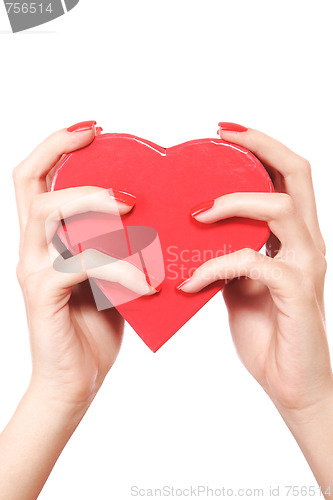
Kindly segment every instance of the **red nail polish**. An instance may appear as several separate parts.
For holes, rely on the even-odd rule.
[[[241,125],[229,122],[221,122],[217,125],[219,126],[221,131],[240,132],[245,132],[249,129]]]
[[[111,189],[108,190],[109,195],[117,201],[125,204],[129,206],[134,206],[135,202],[136,202],[136,198],[135,196],[128,193],[122,191],[118,191]]]
[[[180,284],[176,287],[179,291],[181,288],[185,283],[189,282],[191,278],[187,278],[187,279],[180,283]]]
[[[146,269],[144,269],[146,280],[146,281],[150,288],[151,288],[157,293],[159,293],[161,290],[163,285],[163,281],[158,285],[155,287],[152,286],[149,276]]]
[[[215,200],[211,200],[211,201],[204,202],[202,203],[197,205],[191,209],[191,216],[193,217],[202,213],[212,208]]]
[[[103,131],[103,128],[101,127],[96,127],[96,135],[100,135]]]
[[[95,121],[85,121],[76,124],[68,128],[67,129],[68,132],[80,132],[92,130],[95,126],[97,122]]]
[[[158,285],[159,286],[154,287],[154,288],[158,294],[162,289],[163,283],[163,282]]]

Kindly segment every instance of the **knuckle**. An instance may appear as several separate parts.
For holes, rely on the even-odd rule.
[[[322,252],[317,260],[317,269],[320,276],[325,276],[327,271],[327,261],[324,255],[323,256]]]
[[[257,264],[260,265],[259,258],[260,260],[260,254],[251,248],[245,248],[237,252],[239,256],[235,255],[237,260],[234,264],[234,272],[238,275],[242,275],[246,276],[248,273],[253,271]]]
[[[324,257],[326,256],[326,245],[324,240],[323,237],[320,237],[318,241],[317,240],[317,245],[319,249]]]
[[[22,262],[19,262],[16,267],[16,276],[19,283],[22,284],[24,280],[24,271]]]
[[[246,261],[252,261],[257,259],[258,257],[258,252],[250,248],[245,248],[241,250],[240,251],[240,256]]]
[[[25,184],[35,180],[35,179],[39,178],[38,174],[29,168],[29,162],[25,159],[13,169],[12,174],[12,179],[15,186],[17,186],[24,183]]]
[[[24,175],[24,171],[21,164],[19,164],[13,169],[12,174],[12,178],[15,186],[16,185],[23,179]]]
[[[292,163],[292,167],[290,173],[291,174],[295,173],[296,174],[307,174],[311,173],[311,165],[309,161],[305,158],[299,155],[295,154],[295,155],[294,159]]]
[[[299,161],[298,168],[301,172],[309,173],[311,170],[311,166],[310,161],[302,157],[299,157]]]
[[[279,213],[281,216],[290,215],[294,213],[295,211],[295,205],[291,196],[285,193],[281,193],[280,195],[279,193]]]
[[[20,175],[18,166],[14,168],[12,172],[12,177],[14,184],[16,184],[18,180]]]

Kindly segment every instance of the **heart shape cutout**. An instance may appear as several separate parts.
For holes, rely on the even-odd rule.
[[[221,282],[213,283],[197,294],[184,294],[175,287],[196,268],[209,259],[247,247],[258,250],[264,245],[271,231],[265,222],[242,218],[233,218],[212,224],[200,224],[190,216],[190,207],[232,192],[273,192],[272,181],[260,161],[246,149],[218,139],[203,139],[191,141],[166,149],[138,137],[126,134],[105,134],[97,136],[91,144],[66,156],[59,164],[53,176],[51,190],[88,185],[108,188],[133,194],[138,198],[133,210],[121,218],[122,228],[115,226],[113,230],[125,229],[125,237],[115,238],[118,258],[133,258],[132,263],[142,268],[150,266],[150,279],[159,282],[165,277],[160,293],[151,296],[133,297],[129,300],[128,290],[120,285],[98,279],[93,280],[151,350],[155,352],[211,298],[222,288]],[[70,222],[72,235],[76,241],[89,241],[85,248],[94,247],[94,234],[87,234],[89,216],[83,214]],[[108,233],[107,242],[113,241],[102,215],[90,226],[88,232]],[[64,230],[60,228],[59,236],[74,255],[79,251],[75,244],[69,245]],[[142,265],[142,251],[146,247],[145,262]],[[138,248],[129,248],[132,241]]]

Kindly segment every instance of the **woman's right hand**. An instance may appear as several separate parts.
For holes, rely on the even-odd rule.
[[[60,130],[47,139],[25,160],[14,171],[14,178],[21,232],[20,255],[17,274],[25,300],[30,336],[33,365],[31,386],[49,397],[74,405],[88,407],[118,355],[122,338],[123,320],[115,308],[98,312],[88,283],[83,283],[90,276],[117,282],[141,295],[153,294],[157,291],[147,283],[144,273],[124,260],[105,265],[105,255],[91,249],[63,262],[73,265],[76,272],[58,272],[52,264],[49,251],[50,241],[57,230],[60,221],[59,212],[63,218],[90,210],[109,213],[125,214],[131,210],[135,203],[135,198],[112,190],[112,197],[107,190],[95,187],[78,187],[47,193],[47,178],[62,155],[83,147],[93,141],[96,133],[96,122],[86,122],[68,129]],[[98,269],[101,255],[104,261]]]

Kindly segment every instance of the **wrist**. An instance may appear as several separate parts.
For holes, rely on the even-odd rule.
[[[90,405],[91,401],[82,400],[71,397],[63,392],[60,396],[57,391],[53,391],[32,379],[25,394],[23,399],[34,408],[38,408],[42,416],[48,418],[48,416],[60,426],[62,425],[75,428],[83,417]]]
[[[326,491],[330,492],[333,484],[332,463],[333,455],[332,450],[333,422],[333,389],[329,389],[326,393],[321,393],[314,403],[301,408],[286,409],[276,405],[278,410],[299,446],[324,494],[325,498],[329,497],[330,493],[325,493]]]
[[[325,419],[326,414],[333,415],[333,380],[326,385],[326,389],[318,393],[316,399],[312,401],[308,401],[307,404],[300,406],[296,406],[292,408],[287,408],[277,403],[275,405],[284,420],[290,429],[301,429],[313,425],[317,426],[320,421]]]

